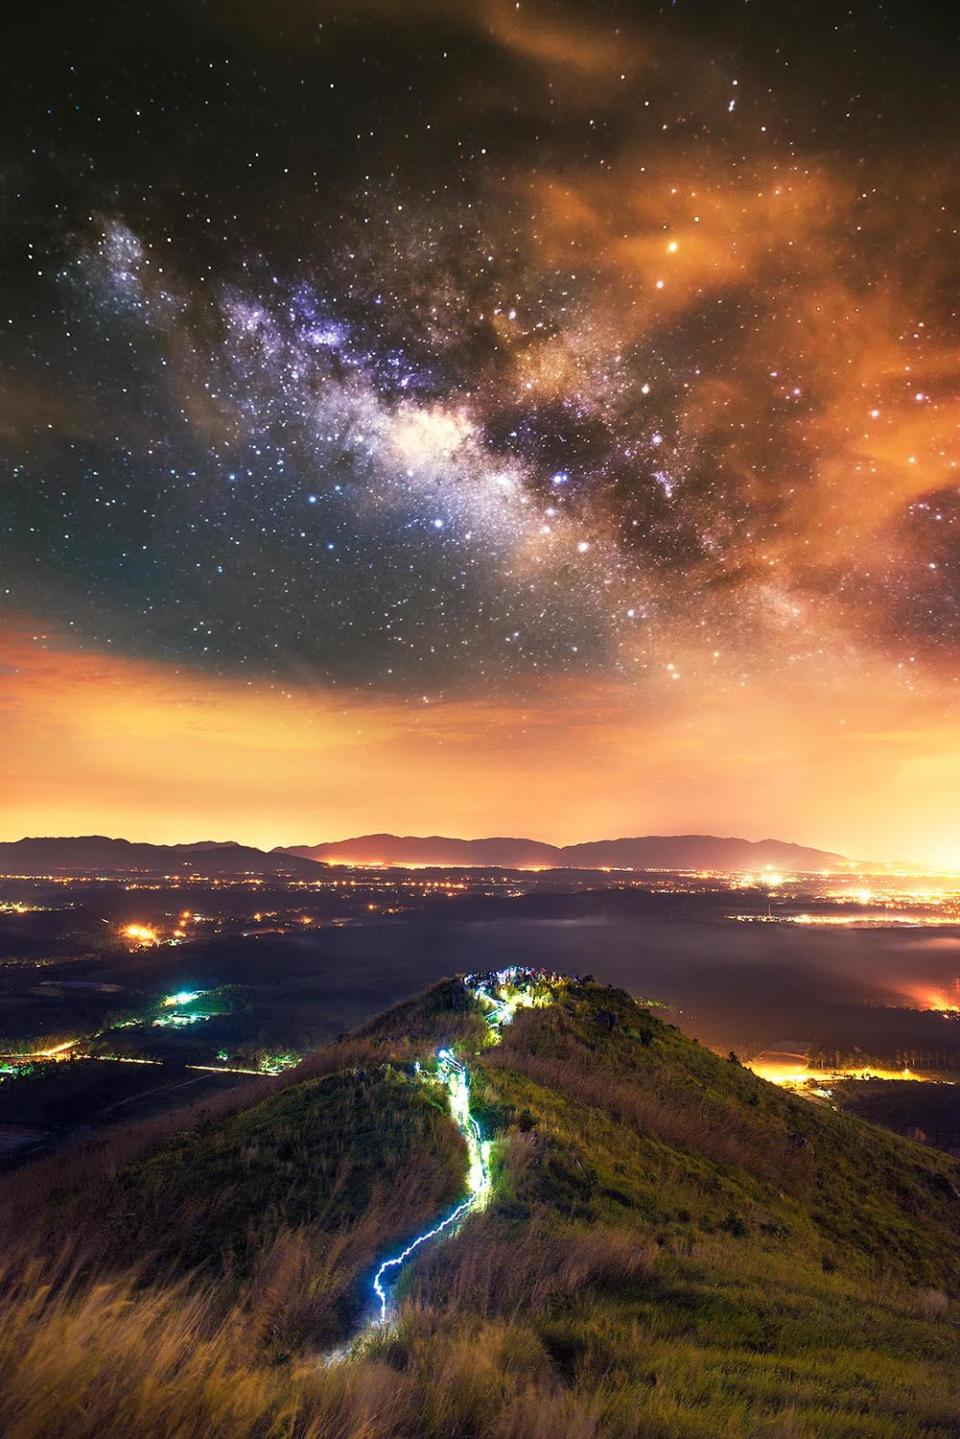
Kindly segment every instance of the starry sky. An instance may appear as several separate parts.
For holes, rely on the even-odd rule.
[[[265,844],[306,842],[375,829],[524,833],[555,840],[690,829],[796,839],[856,855],[960,864],[960,625],[956,21],[923,4],[552,2],[548,0],[216,0],[73,7],[56,19],[22,6],[9,21],[0,151],[0,453],[0,741],[7,755],[2,834],[101,831],[166,841],[212,835]]]

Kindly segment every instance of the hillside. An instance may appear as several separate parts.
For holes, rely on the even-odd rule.
[[[0,1329],[0,1429],[12,1439],[47,1439],[69,1415],[71,1436],[140,1432],[154,1436],[302,1436],[307,1439],[896,1439],[960,1434],[955,1372],[960,1265],[960,1166],[952,1159],[783,1092],[703,1049],[616,989],[525,974],[437,985],[309,1061],[280,1086],[196,1115],[173,1136],[136,1130],[105,1149],[49,1161],[0,1193],[3,1239],[34,1249],[38,1266],[19,1272],[9,1259]],[[437,1222],[472,1186],[482,1198],[454,1234],[427,1244],[397,1272],[386,1326],[370,1329],[375,1267]],[[463,1139],[446,1100],[465,1064],[478,1137]],[[80,1257],[62,1254],[64,1234],[86,1233]],[[37,1279],[58,1263],[52,1301]]]
[[[279,852],[299,857],[340,863],[525,868],[709,869],[748,872],[770,867],[794,872],[850,869],[850,862],[840,855],[775,839],[756,841],[707,835],[649,836],[616,839],[557,846],[525,838],[492,838],[469,840],[439,836],[420,837],[376,834],[328,843],[288,847]]]
[[[76,837],[40,837],[0,843],[0,874],[20,875],[93,874],[110,875],[134,872],[164,875],[189,874],[205,877],[245,874],[287,874],[308,878],[318,872],[316,862],[274,851],[270,853],[231,842],[204,842],[176,845],[157,845],[95,835]]]

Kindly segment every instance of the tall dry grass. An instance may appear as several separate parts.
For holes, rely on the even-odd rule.
[[[133,1279],[85,1283],[75,1275],[52,1286],[46,1270],[34,1264],[3,1275],[6,1298],[0,1307],[0,1431],[6,1439],[286,1439],[521,1439],[594,1439],[597,1407],[558,1384],[546,1353],[529,1331],[493,1322],[460,1334],[430,1311],[412,1311],[403,1328],[404,1363],[390,1362],[377,1353],[340,1364],[267,1365],[256,1353],[256,1327],[246,1306],[223,1316],[213,1292],[185,1285],[143,1292]],[[276,1279],[295,1280],[296,1264]]]
[[[939,1297],[866,1294],[790,1254],[764,1253],[716,1235],[685,1253],[656,1245],[650,1228],[575,1223],[561,1206],[532,1212],[519,1203],[471,1220],[457,1238],[421,1253],[396,1324],[369,1339],[347,1362],[320,1363],[320,1353],[354,1330],[371,1267],[400,1229],[414,1232],[437,1196],[415,1155],[396,1169],[393,1188],[373,1185],[363,1211],[344,1221],[337,1203],[350,1171],[331,1166],[310,1223],[269,1228],[262,1213],[251,1214],[253,1263],[217,1283],[164,1275],[166,1251],[141,1255],[137,1264],[104,1263],[101,1216],[104,1188],[122,1167],[170,1134],[168,1119],[113,1135],[108,1142],[38,1167],[18,1197],[15,1183],[0,1187],[0,1398],[2,1439],[714,1439],[903,1439],[907,1434],[956,1439],[960,1421],[947,1353],[954,1323]],[[513,1033],[482,1064],[503,1064],[616,1122],[726,1163],[741,1163],[750,1120],[722,1129],[712,1105],[639,1088],[633,1076],[618,1078],[588,1049],[564,1036],[564,1054],[528,1045],[522,1015]],[[385,1038],[379,1033],[332,1047],[278,1084],[256,1085],[257,1098],[302,1080],[383,1063]],[[547,1105],[535,1131],[512,1135],[500,1179],[504,1196],[521,1192],[526,1171],[540,1171],[551,1137]],[[212,1194],[192,1195],[166,1217],[185,1231],[228,1215],[232,1170]],[[177,1130],[231,1114],[250,1103],[234,1093],[175,1120]],[[346,1104],[333,1125],[348,1148],[352,1137]],[[78,1239],[72,1243],[55,1217],[74,1215]],[[16,1260],[32,1236],[40,1241],[36,1260]],[[776,1144],[766,1159],[784,1182]],[[748,1168],[757,1173],[757,1145],[751,1140]],[[412,1052],[393,1037],[390,1056]],[[621,1158],[628,1165],[637,1150],[632,1138]]]
[[[757,1129],[751,1126],[748,1118],[700,1093],[679,1091],[659,1092],[650,1076],[624,1074],[622,1068],[607,1067],[595,1053],[567,1040],[563,1054],[540,1053],[529,1043],[528,1034],[538,1020],[536,1014],[532,1020],[521,1015],[501,1047],[489,1052],[483,1062],[488,1069],[509,1069],[556,1093],[601,1112],[608,1119],[628,1125],[642,1135],[650,1135],[674,1147],[703,1156],[716,1163],[738,1167],[778,1187],[804,1188],[815,1178],[816,1164],[813,1153],[793,1147],[787,1134],[777,1135],[767,1123],[759,1143]]]
[[[456,1244],[427,1253],[418,1265],[410,1292],[412,1302],[428,1303],[440,1310],[513,1320],[529,1314],[544,1315],[556,1301],[567,1301],[590,1290],[631,1287],[635,1282],[653,1278],[658,1251],[655,1244],[643,1241],[633,1229],[612,1226],[556,1227],[543,1211],[517,1229],[491,1219],[469,1225]]]
[[[836,1339],[830,1310],[804,1277],[789,1301],[812,1327],[778,1357],[752,1351],[724,1333],[729,1301],[748,1282],[750,1306],[773,1313],[792,1283],[790,1262],[749,1282],[738,1247],[715,1239],[687,1265],[695,1286],[716,1283],[717,1309],[709,1292],[703,1336],[691,1326],[676,1261],[618,1227],[559,1228],[542,1213],[517,1229],[492,1216],[469,1223],[459,1237],[425,1256],[398,1321],[345,1362],[327,1365],[300,1342],[335,1305],[342,1282],[375,1235],[361,1225],[320,1256],[306,1234],[278,1235],[239,1301],[226,1309],[218,1289],[185,1281],[145,1287],[138,1272],[103,1281],[68,1247],[56,1262],[0,1263],[0,1433],[7,1439],[652,1439],[706,1439],[714,1434],[727,1438],[902,1439],[907,1432],[952,1439],[960,1414],[932,1362],[940,1324],[926,1325],[889,1300],[862,1318],[878,1353],[865,1352],[856,1333]],[[655,1316],[673,1289],[682,1302],[660,1321]],[[893,1342],[914,1347],[915,1363],[890,1350]],[[860,1301],[844,1289],[847,1310]]]
[[[181,1286],[161,1292],[140,1292],[134,1279],[84,1284],[76,1281],[52,1285],[41,1266],[29,1266],[3,1275],[5,1295],[0,1311],[0,1431],[9,1439],[52,1439],[60,1435],[78,1439],[124,1435],[177,1436],[186,1439],[245,1434],[270,1436],[290,1432],[291,1400],[267,1369],[245,1363],[239,1327],[233,1322],[214,1324],[211,1295]]]

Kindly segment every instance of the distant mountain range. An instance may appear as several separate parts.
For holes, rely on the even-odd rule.
[[[314,876],[327,863],[369,865],[536,869],[708,870],[755,873],[767,868],[789,872],[850,870],[856,866],[839,854],[772,839],[758,841],[702,835],[650,836],[614,839],[559,846],[524,838],[500,837],[470,840],[439,836],[422,837],[378,834],[307,846],[278,847],[269,852],[232,842],[204,841],[172,845],[157,845],[101,836],[28,838],[0,844],[0,874],[15,875],[145,873],[167,875],[187,873],[204,877],[244,874]]]
[[[279,851],[270,853],[231,842],[204,841],[170,846],[130,842],[126,840],[95,835],[79,837],[26,838],[17,841],[0,843],[0,873],[10,875],[98,874],[107,875],[141,873],[168,875],[191,874],[207,877],[243,874],[291,874],[297,877],[317,877],[318,863]]]
[[[774,839],[757,841],[702,835],[650,836],[595,841],[559,847],[531,839],[503,837],[469,840],[437,836],[424,837],[377,834],[339,841],[286,848],[277,852],[300,858],[333,863],[521,868],[628,869],[701,869],[749,872],[769,867],[793,872],[852,869],[852,862],[837,854]]]

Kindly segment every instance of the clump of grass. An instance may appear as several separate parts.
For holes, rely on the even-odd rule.
[[[943,1320],[950,1310],[950,1299],[941,1289],[929,1288],[923,1290],[918,1297],[917,1307],[921,1316],[929,1320]]]
[[[83,1439],[124,1434],[176,1435],[186,1439],[205,1439],[213,1434],[280,1433],[292,1410],[284,1386],[265,1369],[246,1362],[241,1333],[236,1323],[211,1323],[214,1306],[210,1294],[177,1288],[143,1294],[130,1280],[51,1288],[40,1270],[27,1266],[12,1284],[6,1274],[6,1298],[0,1310],[0,1429],[8,1439],[49,1439],[65,1433]]]
[[[413,1303],[429,1301],[443,1308],[490,1317],[515,1318],[525,1314],[546,1312],[550,1305],[574,1298],[587,1290],[629,1286],[652,1276],[658,1255],[657,1245],[644,1241],[635,1230],[610,1226],[583,1227],[557,1226],[545,1209],[522,1225],[500,1223],[496,1217],[471,1222],[455,1244],[429,1252],[417,1266],[415,1282],[409,1291]]]

